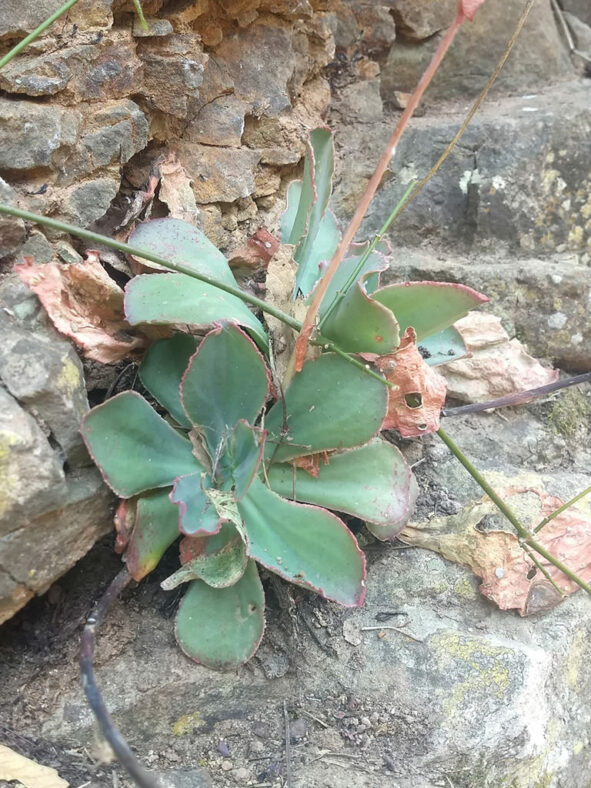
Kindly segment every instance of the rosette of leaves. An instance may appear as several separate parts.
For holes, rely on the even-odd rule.
[[[139,369],[143,385],[168,414],[164,418],[139,394],[129,390],[92,409],[82,424],[82,435],[107,484],[124,500],[122,515],[127,568],[136,581],[155,568],[167,548],[180,537],[180,568],[162,584],[168,590],[184,582],[188,585],[176,618],[176,638],[184,652],[199,663],[218,669],[234,668],[249,659],[257,649],[264,630],[264,592],[256,565],[348,607],[362,604],[365,592],[365,558],[352,533],[334,510],[362,518],[382,540],[397,533],[410,515],[416,495],[414,477],[396,448],[377,437],[387,408],[387,387],[337,355],[328,353],[307,362],[279,399],[274,395],[266,360],[250,337],[235,324],[214,327],[201,342],[182,332],[153,344]],[[304,468],[311,460],[312,472]]]

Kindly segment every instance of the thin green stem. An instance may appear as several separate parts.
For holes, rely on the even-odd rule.
[[[534,529],[534,533],[538,532],[548,524],[552,520],[590,493],[591,493],[591,485],[584,490],[572,498],[541,521]]]
[[[437,434],[463,466],[515,528],[523,542],[557,568],[572,581],[578,585],[591,595],[591,587],[564,564],[553,556],[540,544],[535,540],[529,530],[523,526],[513,511],[500,497],[471,462],[448,435],[444,430],[438,429]]]
[[[343,286],[336,294],[334,299],[330,304],[319,322],[319,330],[323,325],[342,300],[350,288],[357,280],[365,264],[403,207],[408,197],[416,185],[418,181],[412,180],[403,195],[386,221],[380,229],[360,259],[354,270],[348,278]]]
[[[141,24],[144,30],[148,31],[148,26],[139,0],[133,0],[134,5]]]
[[[78,2],[78,0],[69,0],[49,17],[5,55],[0,60],[0,69],[6,65],[33,41],[49,28],[52,24]]]
[[[70,234],[99,245],[103,245],[134,257],[139,257],[169,269],[192,277],[231,294],[269,314],[297,331],[301,329],[301,322],[282,311],[251,294],[245,292],[236,286],[230,285],[198,272],[183,264],[171,262],[162,257],[82,228],[6,205],[0,203],[0,215],[4,214],[43,225],[52,229]],[[338,354],[351,364],[388,387],[392,387],[391,383],[360,361],[341,349],[331,341],[319,335],[314,343]]]
[[[521,547],[527,554],[537,568],[551,584],[560,596],[564,596],[564,592],[557,584],[551,576],[548,571],[541,563],[538,559],[533,551],[526,544],[522,542]]]

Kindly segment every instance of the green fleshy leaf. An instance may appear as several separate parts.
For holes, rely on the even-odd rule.
[[[177,333],[173,338],[157,340],[148,350],[139,368],[139,376],[143,385],[172,416],[179,425],[188,429],[192,426],[183,409],[180,398],[180,386],[182,377],[185,372],[191,356],[195,353],[197,346],[197,339],[187,334]]]
[[[406,523],[406,521],[397,523],[389,525],[383,525],[366,521],[366,528],[378,539],[382,541],[390,541],[395,539]],[[415,477],[411,474],[409,489],[409,514],[413,513],[418,495],[420,491]]]
[[[344,351],[353,353],[360,352],[369,352],[384,355],[392,352],[399,346],[399,334],[398,325],[393,314],[388,308],[377,302],[365,292],[363,281],[357,281],[348,290],[337,306],[322,325],[322,334],[336,343]]]
[[[161,587],[165,590],[171,590],[183,583],[195,580],[202,580],[208,585],[214,588],[226,588],[235,584],[242,576],[246,568],[248,559],[244,542],[233,524],[225,523],[216,538],[216,549],[212,547],[213,537],[207,540],[206,548],[203,553],[187,562],[182,567],[161,583]],[[223,535],[223,539],[218,538]]]
[[[128,243],[137,248],[163,258],[175,264],[182,264],[198,273],[212,277],[223,283],[236,286],[236,281],[226,258],[209,240],[202,231],[182,220],[171,218],[162,218],[140,223],[129,237]],[[142,260],[146,265],[163,268],[147,261]]]
[[[418,342],[451,326],[455,321],[464,316],[472,309],[488,301],[487,297],[464,285],[452,283],[428,282],[408,282],[406,283],[389,285],[375,291],[372,297],[392,311],[399,324],[401,335],[409,326],[414,328]]]
[[[317,128],[310,133],[304,167],[304,174],[302,184],[290,185],[288,192],[288,203],[287,208],[281,219],[281,234],[283,242],[296,245],[294,256],[298,266],[294,291],[294,297],[300,294],[307,297],[321,274],[319,264],[332,258],[340,239],[335,217],[327,209],[332,189],[332,180],[334,169],[334,151],[331,131],[325,128]]]
[[[275,462],[284,462],[292,458],[327,450],[348,448],[364,444],[378,433],[386,413],[387,403],[387,387],[337,355],[328,353],[305,363],[301,372],[296,374],[285,393],[285,408],[288,424],[284,425],[284,409],[281,401],[276,402],[265,417],[265,428],[268,434],[264,457]]]
[[[293,499],[295,489],[295,500],[318,505],[334,510],[347,513],[380,526],[397,526],[401,529],[411,513],[410,494],[412,471],[396,447],[378,438],[363,446],[338,454],[328,456],[328,464],[320,463],[318,474],[316,478],[303,469],[295,468],[291,464],[272,465],[267,472],[270,487],[282,497]]]
[[[235,427],[226,448],[224,459],[234,483],[236,499],[240,500],[246,493],[259,468],[263,452],[265,440],[265,432],[255,427],[251,427],[242,419]]]
[[[202,472],[177,477],[170,498],[171,502],[178,505],[177,514],[180,530],[183,534],[192,536],[197,535],[214,534],[220,530],[221,522],[217,512],[206,492],[211,486],[211,477],[207,474]]]
[[[180,605],[176,620],[175,633],[178,644],[185,654],[195,661],[213,669],[224,670],[235,669],[249,660],[256,652],[264,631],[264,593],[254,560],[249,561],[245,572],[237,583],[227,588],[216,589],[199,580],[192,582]]]
[[[169,501],[169,488],[139,498],[137,504],[135,525],[125,555],[125,559],[128,570],[134,580],[139,581],[155,568],[167,549],[179,536],[178,508]]]
[[[127,391],[116,396],[92,410],[84,417],[81,427],[81,433],[91,455],[101,471],[106,482],[120,497],[127,498],[142,492],[171,485],[179,475],[203,472],[202,468],[193,455],[191,443],[183,437],[155,412],[145,399],[135,392]]]
[[[328,210],[322,217],[314,231],[314,235],[310,234],[305,237],[294,253],[293,257],[298,264],[295,281],[294,292],[294,297],[300,295],[305,298],[310,294],[318,280],[322,277],[325,267],[321,263],[328,263],[332,258],[340,240],[340,235],[335,216]]]
[[[241,299],[220,289],[183,274],[165,273],[135,276],[125,287],[125,315],[131,326],[143,323],[160,325],[185,324],[194,328],[203,329],[217,323],[227,323],[241,325],[250,331],[259,346],[264,350],[268,347],[268,337],[262,325],[252,313]]]
[[[185,412],[193,424],[202,431],[212,458],[219,457],[222,448],[238,421],[244,419],[253,423],[263,406],[267,395],[269,383],[267,368],[261,355],[247,335],[234,326],[226,326],[223,330],[217,329],[208,334],[191,360],[181,384],[181,399]]]
[[[315,591],[328,598],[347,606],[358,606],[362,604],[365,593],[365,558],[354,537],[343,522],[327,510],[312,506],[294,503],[283,499],[267,487],[257,477],[252,483],[247,494],[238,506],[247,540],[247,551],[250,557],[289,581]]]
[[[431,366],[436,366],[440,364],[447,363],[466,357],[468,354],[465,344],[461,335],[452,325],[450,327],[436,334],[430,336],[422,340],[418,348],[426,363]]]

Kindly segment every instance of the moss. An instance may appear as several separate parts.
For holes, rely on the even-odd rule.
[[[574,438],[591,417],[591,398],[582,391],[574,387],[563,391],[553,404],[549,417],[549,423],[554,432],[562,435],[566,438]]]
[[[181,737],[192,733],[203,727],[205,723],[201,716],[201,712],[197,711],[196,712],[182,716],[173,724],[172,732],[174,736]]]

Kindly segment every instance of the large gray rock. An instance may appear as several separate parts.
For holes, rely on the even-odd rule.
[[[2,11],[0,18],[0,39],[7,37],[15,37],[32,31],[46,19],[59,9],[63,4],[62,0],[3,0]]]
[[[591,251],[591,205],[589,201],[591,162],[591,82],[579,82],[552,88],[535,95],[489,103],[477,114],[458,145],[440,169],[418,196],[398,217],[392,233],[406,243],[423,243],[427,238],[457,245],[468,244],[491,250],[503,243],[512,248],[519,247],[533,254],[570,251],[580,254],[585,264]],[[366,236],[378,230],[387,218],[413,178],[420,180],[436,162],[456,133],[465,114],[445,114],[437,116],[430,113],[423,118],[415,119],[401,141],[389,169],[395,176],[385,181],[373,202],[363,227]],[[334,205],[338,216],[349,217],[391,132],[390,124],[377,123],[372,127],[350,127],[336,139],[341,148],[338,185],[335,191]]]
[[[26,232],[24,223],[22,220],[7,216],[2,216],[0,219],[0,259],[13,253],[24,241],[26,237]],[[16,197],[16,192],[0,177],[0,202],[7,204],[14,204]]]
[[[0,496],[0,623],[11,616],[36,593],[42,593],[78,560],[110,526],[112,497],[103,484],[99,473],[93,468],[78,431],[81,418],[88,408],[81,365],[69,342],[58,335],[50,325],[35,296],[17,280],[7,277],[0,287],[0,331],[2,338],[0,349],[0,465],[3,486]]]
[[[427,92],[427,100],[455,97],[475,96],[482,90],[503,52],[522,12],[523,4],[520,0],[506,0],[502,3],[484,3],[477,11],[474,22],[464,22]],[[574,75],[574,69],[557,28],[550,0],[541,0],[531,13],[509,58],[496,83],[495,90],[516,91],[530,91],[553,81],[567,79]],[[382,89],[384,101],[392,101],[393,91],[411,92],[415,87],[439,43],[442,33],[438,33],[420,43],[398,37],[389,54],[387,62],[382,70]],[[442,5],[440,9],[424,16],[417,12],[406,17],[417,38],[453,18],[454,12],[449,4],[427,3],[422,5]],[[402,10],[393,13],[405,14],[410,3],[403,3]]]
[[[578,17],[582,21],[591,26],[591,7],[587,1],[588,0],[561,0],[561,6],[563,10],[571,13]]]

